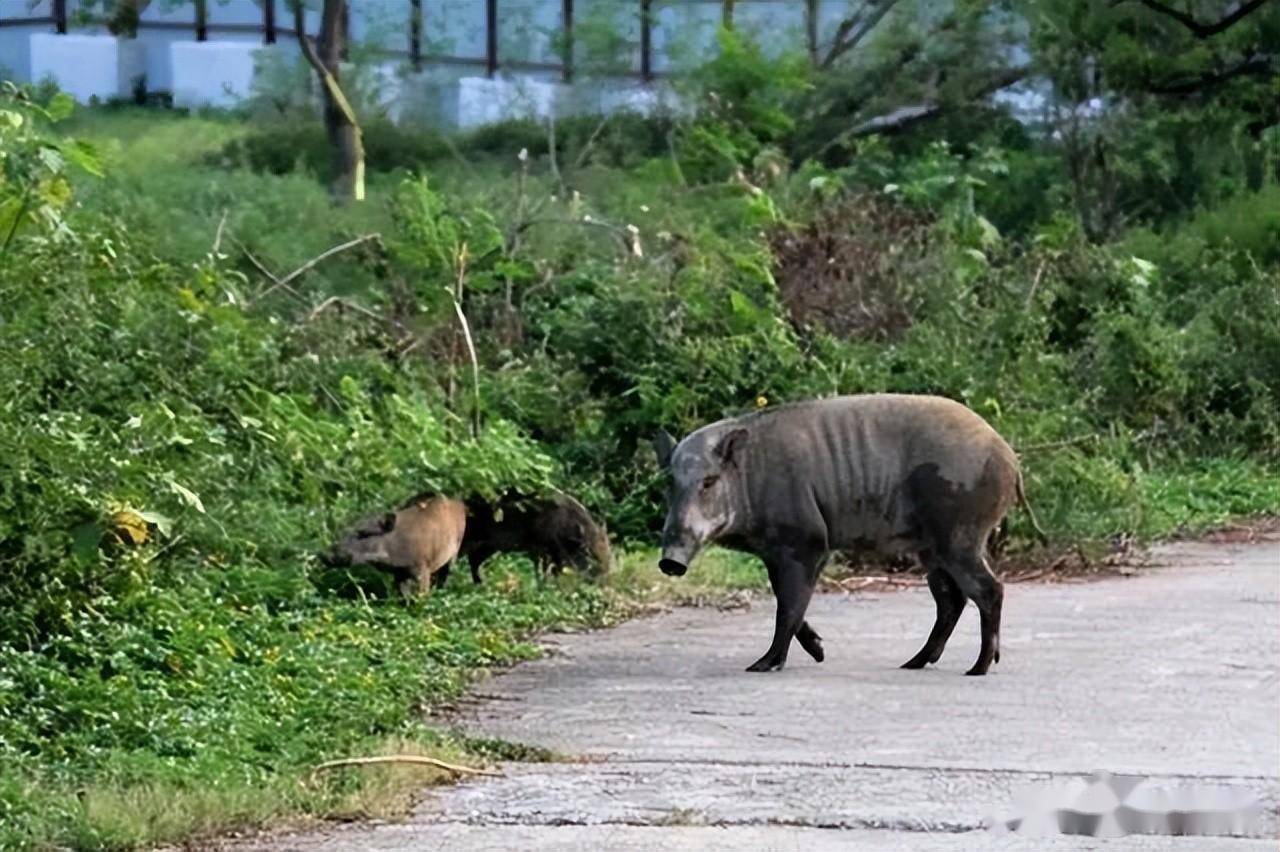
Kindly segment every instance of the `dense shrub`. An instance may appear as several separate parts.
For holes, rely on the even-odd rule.
[[[317,120],[288,122],[270,122],[239,139],[232,140],[214,157],[215,161],[245,167],[270,174],[283,175],[299,169],[324,177],[331,171],[331,152],[323,126]],[[421,127],[407,128],[384,119],[369,122],[362,128],[367,168],[377,171],[426,169],[450,154],[448,146],[439,134]]]
[[[332,324],[296,329],[244,312],[244,279],[208,261],[187,272],[152,263],[139,271],[118,262],[131,249],[124,233],[89,231],[74,250],[23,253],[20,267],[62,282],[55,288],[2,275],[7,296],[0,346],[0,374],[10,391],[0,425],[0,443],[7,460],[0,483],[0,548],[11,568],[0,592],[0,605],[7,613],[0,638],[28,643],[56,630],[68,615],[95,600],[150,582],[148,573],[163,565],[198,574],[217,564],[296,565],[289,583],[305,582],[307,559],[353,514],[424,489],[495,495],[507,486],[545,487],[553,464],[509,424],[491,420],[478,442],[468,439],[466,420],[450,413],[444,397],[407,366],[389,363],[375,350],[361,350],[355,329]]]

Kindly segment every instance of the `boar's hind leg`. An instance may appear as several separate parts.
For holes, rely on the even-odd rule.
[[[452,561],[441,567],[432,575],[431,582],[432,588],[442,588],[447,581],[452,567]]]
[[[974,602],[980,612],[981,646],[978,658],[966,675],[985,675],[993,662],[999,662],[999,637],[1003,597],[1003,587],[990,571],[980,550],[973,552],[954,552],[946,561],[946,569],[967,597]]]
[[[824,661],[825,655],[820,635],[816,632],[807,621],[802,621],[796,633],[796,638],[802,647],[815,661],[820,663]]]
[[[467,556],[470,568],[473,584],[478,585],[482,583],[482,578],[480,572],[480,566],[496,551],[487,547],[481,546],[473,549],[467,552]]]
[[[769,650],[746,670],[753,672],[780,670],[785,664],[790,644],[805,623],[804,615],[813,592],[821,565],[821,553],[803,556],[791,553],[770,556],[766,563],[777,602],[774,637]],[[800,642],[819,661],[822,650],[816,633],[809,627]],[[807,643],[816,644],[817,655]]]
[[[939,660],[965,605],[966,597],[958,584],[932,559],[928,559],[928,584],[936,605],[936,617],[934,626],[925,644],[915,656],[901,666],[905,669],[920,669]]]

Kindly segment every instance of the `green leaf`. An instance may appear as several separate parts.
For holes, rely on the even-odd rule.
[[[201,513],[206,512],[200,498],[197,494],[178,483],[173,478],[166,481],[173,492],[177,494],[186,504]]]
[[[999,244],[1001,237],[999,230],[987,219],[981,215],[976,215],[975,219],[980,232],[980,243],[985,247],[991,247]]]
[[[49,146],[42,146],[37,155],[41,162],[49,172],[56,174],[61,172],[65,165],[65,159],[57,147]]]
[[[153,525],[159,530],[161,534],[168,537],[173,529],[173,520],[157,512],[139,511],[135,514],[146,522]]]
[[[103,177],[104,171],[101,159],[95,147],[90,143],[83,140],[73,140],[70,144],[64,147],[62,152],[66,159],[88,173],[96,177]]]
[[[46,112],[51,122],[58,122],[70,116],[74,110],[75,106],[75,101],[71,96],[64,92],[59,92],[50,102],[46,108]]]
[[[79,563],[87,563],[96,555],[98,546],[102,536],[102,529],[96,522],[90,521],[77,525],[71,532],[72,544],[71,553],[74,560]]]

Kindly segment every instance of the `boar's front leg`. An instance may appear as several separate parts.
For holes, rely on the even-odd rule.
[[[791,641],[804,629],[799,642],[816,659],[821,661],[822,650],[818,635],[804,621],[804,615],[814,590],[824,554],[819,550],[800,550],[785,548],[770,554],[765,560],[777,602],[774,637],[769,650],[746,670],[752,672],[779,671],[785,664]]]
[[[927,577],[928,585],[935,602],[936,612],[935,623],[925,644],[915,656],[901,666],[905,669],[918,669],[939,660],[965,606],[966,595],[939,562],[928,556],[925,561],[928,570]]]
[[[821,637],[806,620],[802,620],[796,631],[795,637],[801,646],[818,663],[824,662],[825,656]],[[779,583],[780,572],[773,570],[769,570],[768,575],[776,598],[780,598]]]

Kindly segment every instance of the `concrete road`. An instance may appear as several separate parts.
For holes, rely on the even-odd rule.
[[[766,648],[773,628],[771,600],[743,612],[683,610],[598,633],[553,638],[553,655],[491,678],[455,722],[467,730],[554,749],[581,762],[503,766],[505,778],[477,780],[427,793],[409,822],[282,837],[250,847],[278,850],[557,849],[1080,849],[1275,849],[1280,781],[1280,540],[1246,545],[1179,544],[1156,551],[1159,566],[1136,576],[1085,584],[1008,586],[1000,662],[986,678],[963,677],[979,650],[976,611],[968,607],[940,664],[920,672],[897,668],[917,650],[932,623],[933,605],[926,590],[816,597],[808,618],[825,640],[827,661],[819,666],[795,646],[785,671],[750,675],[742,670]],[[1202,779],[1249,788],[1267,808],[1255,838],[1033,839],[982,832],[983,818],[1009,810],[1016,791],[1034,782],[1101,769],[1178,780]]]

